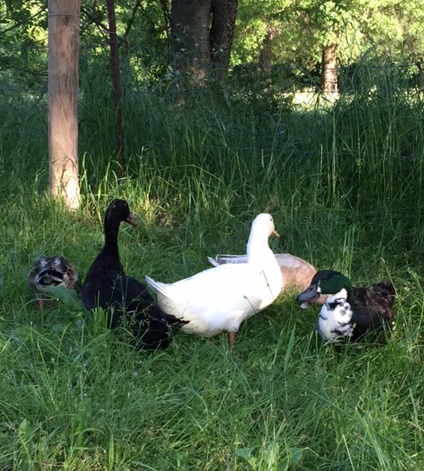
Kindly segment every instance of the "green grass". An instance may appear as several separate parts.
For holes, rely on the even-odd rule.
[[[50,200],[47,190],[47,160],[45,146],[45,102],[9,106],[1,116],[0,162],[2,222],[0,230],[0,470],[235,470],[239,471],[320,470],[414,470],[423,468],[424,370],[422,327],[424,320],[423,260],[424,138],[421,97],[382,94],[344,97],[334,107],[296,112],[265,113],[239,105],[212,103],[206,96],[187,107],[175,107],[167,96],[138,95],[126,109],[127,170],[124,177],[112,158],[108,112],[95,116],[93,105],[82,107],[83,125],[80,142],[82,207],[72,214]],[[318,308],[300,311],[289,292],[264,312],[242,324],[234,350],[229,352],[224,334],[214,342],[180,334],[168,350],[150,356],[136,350],[105,328],[101,313],[87,314],[79,304],[50,301],[41,313],[25,281],[30,265],[38,255],[63,253],[76,265],[82,278],[103,243],[102,220],[106,204],[114,197],[128,198],[132,210],[142,216],[138,228],[124,227],[120,234],[121,257],[128,273],[141,279],[147,274],[164,281],[174,281],[207,267],[206,256],[221,252],[243,253],[251,221],[258,212],[271,211],[282,238],[270,241],[275,252],[289,252],[311,261],[316,267],[342,269],[357,285],[392,278],[397,290],[397,328],[387,346],[336,351],[313,332]]]

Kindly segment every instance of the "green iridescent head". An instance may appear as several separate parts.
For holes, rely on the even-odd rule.
[[[308,288],[303,292],[296,296],[296,300],[301,302],[308,301],[312,301],[318,298],[322,295],[329,295],[338,293],[345,288],[348,294],[352,291],[353,287],[349,279],[339,272],[331,270],[321,270],[314,275]]]

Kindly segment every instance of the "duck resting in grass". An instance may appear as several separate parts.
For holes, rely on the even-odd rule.
[[[317,271],[314,266],[302,258],[286,253],[274,254],[274,255],[280,268],[283,280],[281,293],[291,289],[303,290],[307,288],[312,277]],[[214,258],[208,256],[208,261],[214,266],[218,266],[224,264],[247,263],[247,255],[241,255],[219,254]],[[324,295],[315,301],[317,303],[322,304],[325,299]]]
[[[110,203],[105,214],[104,227],[105,244],[90,268],[84,281],[81,292],[81,299],[85,307],[90,310],[100,307],[106,311],[112,329],[121,326],[126,327],[132,335],[138,346],[150,351],[166,348],[170,344],[173,335],[179,328],[184,323],[174,316],[165,313],[158,307],[146,286],[133,277],[127,276],[121,263],[118,245],[118,234],[120,223],[124,221],[134,226],[138,218],[130,212],[128,204],[125,200],[116,199]]]
[[[234,345],[235,335],[243,321],[261,311],[271,304],[277,297],[281,291],[283,281],[280,268],[267,242],[270,235],[277,235],[271,214],[261,213],[254,219],[247,245],[247,258],[246,263],[236,264],[224,264],[203,271],[185,279],[169,284],[156,281],[146,275],[146,282],[156,294],[159,306],[167,313],[189,322],[181,328],[185,332],[210,338],[222,332],[227,332],[230,348]]]
[[[344,339],[354,342],[361,340],[368,334],[374,334],[378,341],[384,341],[384,333],[392,330],[395,316],[392,309],[395,297],[395,290],[393,284],[381,282],[364,288],[353,287],[351,281],[340,272],[329,270],[321,270],[314,275],[308,288],[296,296],[297,301],[309,303],[322,294],[329,295],[321,309],[317,323],[317,330],[324,339],[338,344]]]
[[[78,279],[78,275],[75,268],[74,268],[63,255],[49,257],[41,256],[35,261],[28,276],[28,281],[31,288],[34,289],[37,294],[38,304],[41,310],[44,308],[43,292],[47,293],[50,288],[61,287],[69,289],[73,288]]]

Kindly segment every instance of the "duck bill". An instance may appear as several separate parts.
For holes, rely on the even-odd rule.
[[[131,225],[135,227],[137,226],[137,224],[139,217],[132,213],[129,213],[131,214],[127,217],[126,222]]]
[[[279,233],[274,229],[271,234],[272,235],[275,237],[280,237]]]
[[[311,285],[305,290],[301,293],[296,296],[296,301],[303,302],[312,302],[319,298],[321,294],[318,292],[317,287],[314,283],[313,285]]]

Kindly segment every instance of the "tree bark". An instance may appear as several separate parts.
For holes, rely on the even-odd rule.
[[[210,24],[211,7],[210,0],[173,0],[171,11],[171,30],[173,46],[173,55],[174,71],[183,78],[191,78],[198,82],[202,82],[208,75],[210,64],[209,30]]]
[[[238,0],[172,0],[171,17],[171,32],[173,48],[173,68],[177,75],[201,84],[212,74],[215,79],[220,80],[224,79],[228,72],[231,50],[233,41]]]
[[[273,45],[274,39],[277,29],[274,25],[268,25],[265,37],[263,41],[259,56],[259,68],[263,74],[267,77],[271,75],[273,64]]]
[[[418,86],[419,90],[424,91],[424,59],[420,60],[419,60],[417,64],[418,66]]]
[[[234,36],[236,15],[238,4],[238,0],[212,0],[212,22],[210,32],[210,38],[211,58],[214,76],[217,80],[222,81],[227,75],[229,67],[230,57]]]
[[[69,209],[75,209],[79,207],[79,201],[80,193],[78,175],[78,116],[77,112],[78,94],[78,64],[79,54],[80,0],[48,0],[48,39],[49,43],[48,60],[48,107],[49,177],[50,190],[54,199],[62,199]]]
[[[338,79],[337,56],[337,45],[333,43],[329,45],[324,47],[322,53],[322,61],[321,84],[322,90],[327,93],[338,93]]]

